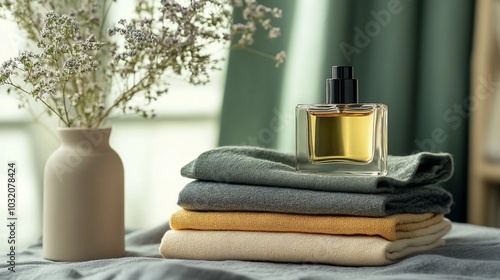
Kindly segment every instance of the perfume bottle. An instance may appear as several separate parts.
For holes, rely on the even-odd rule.
[[[301,172],[328,173],[335,175],[387,175],[387,106],[383,104],[359,103],[358,80],[354,79],[353,66],[332,66],[332,79],[327,79],[326,104],[319,104],[309,105],[299,104],[296,108],[296,169]]]

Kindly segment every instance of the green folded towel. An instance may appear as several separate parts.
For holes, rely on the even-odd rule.
[[[179,194],[178,205],[187,210],[208,211],[237,211],[270,212],[302,214],[341,215],[375,217],[383,217],[396,214],[409,213],[418,214],[429,213],[447,214],[453,201],[451,194],[442,188],[426,186],[417,188],[403,190],[397,193],[380,193],[372,194],[316,191],[312,190],[233,184],[196,180],[186,185]]]
[[[225,146],[204,152],[194,160],[181,169],[181,174],[186,177],[196,179],[221,182],[306,189],[324,191],[356,192],[363,193],[398,192],[402,189],[434,184],[448,180],[453,172],[453,161],[451,155],[447,153],[433,153],[423,152],[407,156],[388,156],[388,174],[384,176],[335,176],[323,174],[300,173],[295,170],[295,156],[264,148],[243,146]]]

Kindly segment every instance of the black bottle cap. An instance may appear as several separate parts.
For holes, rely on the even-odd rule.
[[[359,102],[358,85],[358,80],[354,78],[354,72],[352,66],[332,66],[332,78],[326,80],[326,104],[344,104],[357,103]]]

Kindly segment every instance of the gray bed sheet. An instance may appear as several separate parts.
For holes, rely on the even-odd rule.
[[[168,223],[151,229],[132,232],[126,235],[126,257],[115,259],[107,259],[82,262],[55,262],[46,260],[41,257],[41,241],[18,254],[15,272],[7,271],[5,254],[1,259],[0,279],[93,279],[97,280],[108,279],[218,279],[281,279],[285,280],[302,279],[441,279],[500,279],[500,229],[483,227],[467,224],[453,223],[453,228],[446,236],[447,245],[405,259],[397,263],[381,267],[346,267],[326,265],[236,261],[206,261],[163,259],[158,252],[159,243],[162,236],[168,228]]]

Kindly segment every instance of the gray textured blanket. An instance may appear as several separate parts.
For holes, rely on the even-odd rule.
[[[297,172],[294,166],[295,156],[264,148],[239,146],[225,146],[204,152],[197,158],[182,168],[181,173],[184,177],[203,180],[231,183],[274,186],[325,191],[356,192],[364,193],[397,192],[404,188],[435,184],[449,179],[453,172],[453,161],[451,155],[446,153],[431,153],[423,152],[408,156],[388,156],[388,174],[384,176],[337,176],[301,173]]]
[[[16,272],[8,272],[6,264],[7,259],[4,253],[0,258],[0,279],[91,279],[95,280],[114,279],[145,279],[149,280],[162,279],[184,280],[189,279],[211,280],[262,279],[280,280],[311,279],[361,279],[365,280],[386,279],[466,279],[470,280],[483,279],[500,279],[500,229],[481,227],[465,224],[454,223],[451,232],[445,236],[447,245],[409,257],[397,263],[382,267],[348,267],[325,265],[235,261],[202,261],[162,259],[158,251],[161,237],[168,228],[167,224],[148,230],[139,231],[127,234],[126,239],[127,256],[123,258],[70,263],[48,261],[41,258],[41,244],[37,243],[17,255]]]
[[[358,193],[326,192],[302,189],[284,188],[278,188],[259,186],[221,183],[206,181],[193,181],[186,185],[179,194],[178,205],[189,210],[214,211],[253,211],[310,214],[327,214],[361,216],[382,217],[395,214],[408,213],[420,214],[429,212],[443,214],[448,213],[452,202],[452,195],[442,188],[425,186],[402,191],[395,193],[382,193],[370,194]]]

